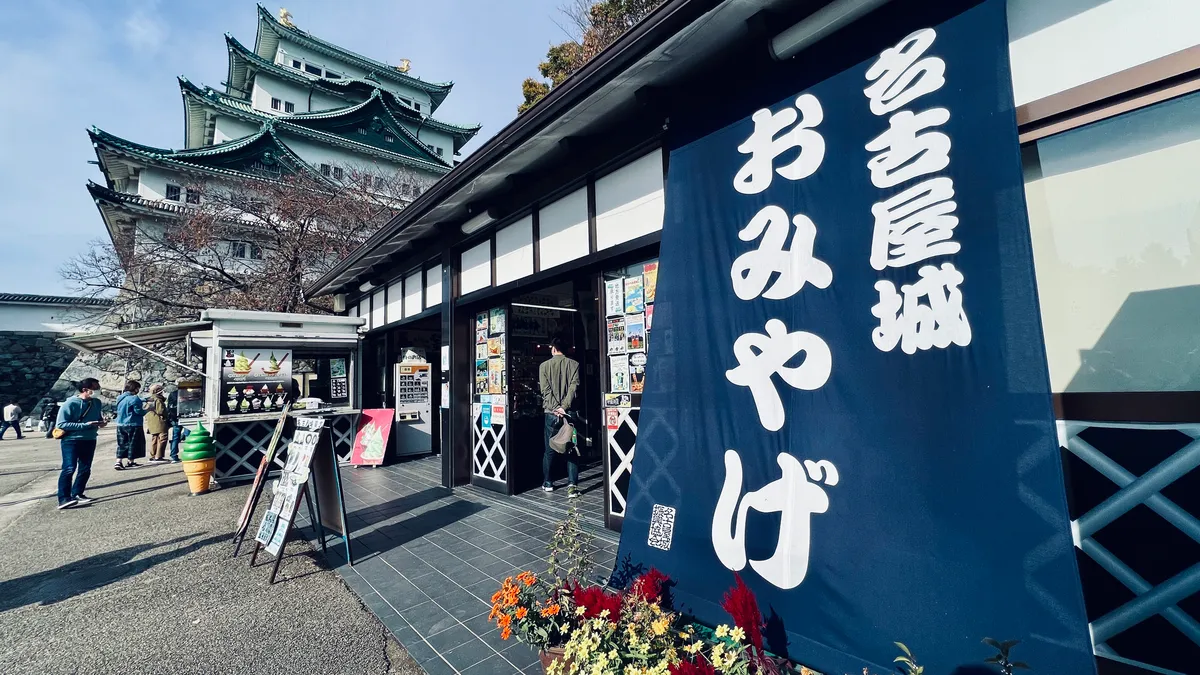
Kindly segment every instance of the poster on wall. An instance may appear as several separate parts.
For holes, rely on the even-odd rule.
[[[658,262],[653,262],[645,264],[643,274],[643,288],[644,302],[648,305],[655,302],[657,286],[658,266]]]
[[[675,603],[709,626],[729,620],[720,606],[737,573],[778,628],[765,647],[824,673],[894,672],[895,640],[908,641],[928,674],[986,673],[982,661],[995,653],[981,639],[1020,640],[1014,655],[1041,673],[1094,675],[1096,668],[1072,531],[1042,333],[1012,85],[1005,0],[958,4],[894,0],[821,48],[821,80],[806,63],[778,63],[746,85],[733,110],[683,109],[670,121],[681,130],[669,155],[656,304],[662,305],[642,405],[657,418],[639,427],[617,560],[669,575]],[[1116,612],[1091,623],[1098,644],[1106,624]]]
[[[492,404],[492,413],[493,425],[497,424],[501,425],[505,425],[506,403],[506,396],[494,396]]]
[[[626,344],[626,325],[624,316],[607,318],[607,342],[608,346],[607,353],[611,355],[623,354],[627,351]]]
[[[506,323],[505,310],[502,308],[492,308],[489,313],[489,335],[498,335],[506,332]]]
[[[241,347],[223,349],[221,378],[225,401],[223,412],[233,414],[270,412],[282,408],[285,402],[290,398],[293,384],[291,350]]]
[[[488,366],[488,392],[492,394],[501,394],[505,393],[505,383],[504,379],[505,361],[503,356],[489,358],[487,362]]]
[[[650,331],[652,328],[652,322],[654,311],[654,305],[647,305],[645,313],[645,327],[646,331]]]
[[[612,316],[624,313],[624,292],[623,283],[621,279],[605,281],[605,296],[606,316]]]
[[[476,344],[486,344],[488,337],[488,313],[478,313],[476,319],[475,329],[476,337]]]
[[[481,405],[481,412],[480,417],[481,423],[481,427],[485,429],[490,429],[492,426],[492,417],[493,405],[485,403]]]
[[[504,337],[503,335],[496,337],[490,337],[487,342],[487,357],[501,356],[504,352]]]
[[[476,349],[475,358],[478,359],[486,359],[488,356],[488,345],[485,341],[484,343],[475,345],[475,351]]]
[[[488,359],[477,359],[475,362],[476,368],[475,372],[476,394],[488,394]]]
[[[629,364],[627,355],[610,356],[610,390],[613,392],[629,392]]]
[[[382,465],[390,435],[396,415],[394,409],[366,409],[361,412],[350,460],[351,465],[358,466],[375,466]]]
[[[647,358],[644,352],[629,354],[629,371],[630,393],[642,393],[644,389],[645,374]]]
[[[606,408],[605,414],[606,424],[606,428],[610,431],[615,431],[619,429],[620,423],[620,410],[615,408]]]
[[[645,305],[643,289],[643,280],[641,275],[630,276],[624,279],[624,311],[627,313],[639,313],[644,311]]]
[[[621,407],[626,408],[631,407],[632,402],[630,393],[604,393],[604,407]]]
[[[626,337],[627,351],[632,352],[642,352],[646,351],[646,341],[645,322],[643,314],[625,316],[626,328]]]

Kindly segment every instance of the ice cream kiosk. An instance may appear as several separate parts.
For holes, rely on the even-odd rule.
[[[325,425],[339,457],[349,456],[353,444],[359,412],[356,376],[360,365],[359,330],[365,319],[354,317],[289,314],[235,310],[209,309],[201,313],[201,321],[209,327],[189,333],[189,347],[204,351],[203,418],[216,443],[216,479],[221,480],[253,477],[276,429],[285,405],[292,405],[292,415],[327,417]],[[289,425],[279,443],[286,444]]]

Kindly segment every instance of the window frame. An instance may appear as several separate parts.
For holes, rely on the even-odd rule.
[[[319,76],[323,76],[324,70],[319,66],[314,65],[309,63],[306,60],[304,63],[304,72],[308,74]]]
[[[283,104],[283,100],[272,96],[270,103],[271,109],[277,111],[281,111]]]
[[[165,200],[176,202],[182,202],[182,187],[178,185],[170,183],[166,183],[164,193]]]
[[[288,101],[284,101],[284,113],[295,113],[295,103]]]
[[[201,202],[201,196],[199,191],[188,188],[185,188],[184,193],[184,201],[186,204],[199,205]]]

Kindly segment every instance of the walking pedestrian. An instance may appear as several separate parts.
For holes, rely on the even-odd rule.
[[[162,394],[164,387],[160,382],[150,386],[150,396],[146,403],[147,410],[144,417],[146,432],[150,434],[149,463],[158,464],[169,462],[165,457],[167,445],[169,426],[167,418],[167,408],[165,399]]]
[[[42,420],[45,430],[45,438],[52,438],[54,429],[56,425],[57,417],[60,407],[59,402],[47,398],[43,405]]]
[[[125,385],[123,393],[118,397],[116,417],[117,429],[117,458],[113,468],[120,471],[126,468],[140,466],[135,460],[146,455],[143,425],[143,419],[146,412],[146,403],[138,396],[142,384],[136,380],[128,380]]]
[[[0,441],[9,427],[15,428],[18,441],[23,438],[19,423],[23,411],[15,401],[11,401],[10,404],[5,406],[2,411],[2,420],[0,420]]]
[[[101,404],[97,396],[101,384],[94,378],[87,378],[77,384],[77,395],[68,398],[59,411],[55,425],[62,433],[60,444],[63,461],[58,483],[58,509],[66,509],[79,505],[86,505],[95,501],[84,494],[91,471],[97,440],[97,431],[108,423],[102,419]]]
[[[555,338],[551,343],[551,358],[539,365],[539,383],[545,417],[545,444],[543,462],[543,490],[551,493],[554,489],[550,474],[556,453],[549,442],[561,426],[572,407],[579,384],[579,363],[563,354],[563,343]],[[565,456],[568,468],[568,496],[573,497],[578,496],[578,481],[579,469],[577,457],[568,452]]]

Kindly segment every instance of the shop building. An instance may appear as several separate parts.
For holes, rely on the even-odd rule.
[[[887,2],[840,2],[668,0],[663,6],[451,171],[346,261],[307,289],[309,296],[333,294],[346,314],[365,318],[363,406],[394,406],[392,366],[404,347],[423,344],[442,352],[435,390],[443,483],[520,494],[538,486],[542,451],[541,409],[536,404],[536,369],[551,338],[565,339],[581,366],[581,442],[595,490],[585,490],[585,504],[612,529],[620,529],[640,415],[636,378],[662,375],[635,371],[634,356],[654,347],[653,299],[670,135],[694,132],[672,127],[672,111],[708,105],[717,117],[752,113],[739,93],[745,84],[823,68],[812,47],[837,42],[839,27],[871,19]],[[1185,0],[1046,2],[1007,0],[1010,60],[1046,349],[1067,470],[1073,520],[1114,499],[1131,504],[1105,530],[1084,532],[1077,544],[1096,653],[1184,672],[1200,647],[1196,585],[1200,578],[1194,440],[1200,433],[1200,365],[1194,347],[1200,326],[1195,309],[1200,280],[1197,176],[1200,161],[1200,6]],[[607,327],[616,317],[625,319],[622,345]],[[709,274],[702,268],[665,274]]]

